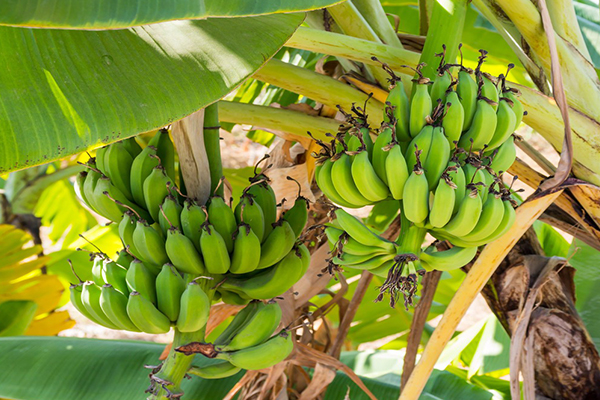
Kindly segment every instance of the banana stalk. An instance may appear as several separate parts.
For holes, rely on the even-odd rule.
[[[223,172],[221,160],[219,126],[219,119],[218,102],[205,108],[204,123],[204,143],[210,169],[211,193],[224,196],[224,185],[219,185]]]
[[[397,34],[389,22],[388,18],[379,0],[353,0],[353,3],[360,13],[370,25],[381,40],[388,45],[402,49],[403,47],[399,39]]]

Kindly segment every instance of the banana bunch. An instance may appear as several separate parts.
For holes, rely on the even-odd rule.
[[[268,368],[284,360],[293,351],[293,343],[292,334],[285,330],[275,333],[281,321],[282,313],[279,304],[273,301],[265,303],[261,301],[252,301],[237,314],[226,328],[215,340],[209,355],[221,361],[202,367],[193,368],[190,372],[206,379],[218,379],[233,375],[242,369],[253,370]]]
[[[70,286],[70,296],[72,304],[87,318],[98,324],[112,329],[155,334],[168,332],[171,326],[176,326],[180,332],[194,332],[203,327],[209,318],[210,301],[206,293],[195,280],[189,280],[190,276],[184,276],[171,264],[164,264],[157,275],[142,262],[123,250],[118,253],[116,260],[112,260],[102,253],[93,253],[92,281],[80,282]]]

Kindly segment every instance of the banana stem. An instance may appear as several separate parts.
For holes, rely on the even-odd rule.
[[[221,157],[219,127],[219,116],[218,103],[215,103],[205,108],[204,121],[204,143],[209,164],[211,183],[211,192],[222,197],[224,196],[224,185],[219,185],[223,172]]]
[[[390,22],[379,0],[354,0],[353,3],[381,40],[391,46],[399,48],[403,48],[402,44]]]
[[[412,223],[401,212],[401,228],[400,233],[396,241],[399,245],[398,254],[412,253],[418,256],[427,231],[427,229],[418,227]]]
[[[147,399],[152,400],[169,400],[169,393],[181,393],[180,386],[191,365],[195,355],[187,356],[175,350],[180,346],[192,342],[205,342],[206,325],[198,331],[184,333],[175,328],[172,346],[166,359],[158,372],[154,374],[155,380],[158,390]],[[197,281],[212,302],[215,292],[215,280],[200,278]],[[215,278],[210,275],[205,278]]]

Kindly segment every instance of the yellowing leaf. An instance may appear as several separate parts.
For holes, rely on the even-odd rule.
[[[25,335],[32,336],[53,336],[64,330],[72,328],[75,324],[75,321],[71,319],[67,311],[55,311],[39,318],[34,319],[25,333]]]

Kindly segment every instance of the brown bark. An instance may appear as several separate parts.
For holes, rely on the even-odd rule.
[[[575,308],[574,268],[559,262],[558,267],[543,277],[543,281],[538,283],[535,305],[530,317],[524,342],[531,343],[533,348],[533,364],[536,394],[554,400],[567,400],[600,399],[600,356]],[[508,332],[512,336],[522,315],[527,297],[534,288],[534,284],[550,260],[544,254],[534,233],[531,229],[519,242],[500,266],[482,293],[488,304]]]

